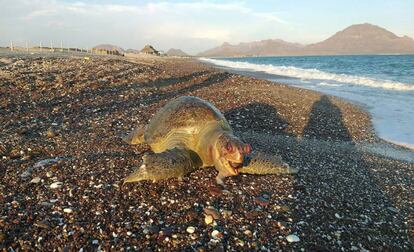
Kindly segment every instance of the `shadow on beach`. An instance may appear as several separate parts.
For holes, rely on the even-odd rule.
[[[266,104],[257,102],[253,102],[242,107],[235,108],[229,110],[224,113],[225,117],[231,125],[234,131],[243,131],[243,129],[253,129],[257,132],[266,133],[272,135],[292,135],[289,133],[287,133],[286,129],[289,124],[286,120],[279,116],[278,116],[277,111],[273,106]]]
[[[158,104],[162,106],[162,101],[167,101],[175,98],[225,81],[230,75],[222,72],[210,74],[207,78],[197,81],[197,77],[204,76],[207,71],[200,71],[185,76],[160,79],[144,83],[136,83],[128,85],[112,86],[101,86],[95,89],[88,88],[83,90],[77,94],[68,96],[55,97],[45,102],[41,102],[37,104],[40,108],[51,111],[55,107],[64,104],[71,104],[72,106],[61,113],[57,113],[54,117],[54,121],[59,123],[63,121],[67,118],[74,122],[85,121],[92,121],[105,115],[121,112],[127,110],[131,110]],[[19,106],[19,111],[26,112],[30,110],[30,104]],[[178,89],[169,88],[175,85],[186,83],[189,83]],[[12,111],[16,108],[11,103],[7,109]],[[104,99],[105,96],[118,97],[118,99]],[[11,123],[6,127],[16,127],[17,123]],[[121,96],[127,96],[129,99],[122,99]],[[145,93],[148,95],[141,95]]]
[[[293,200],[285,202],[293,209],[294,223],[291,230],[299,235],[308,248],[316,250],[328,250],[335,245],[342,244],[348,249],[354,246],[359,249],[366,248],[377,250],[391,250],[403,247],[408,249],[413,247],[406,238],[408,228],[404,223],[404,215],[399,212],[383,186],[375,172],[379,162],[371,160],[367,154],[359,151],[343,121],[341,110],[331,102],[328,96],[323,95],[320,99],[313,104],[308,121],[301,136],[289,135],[282,130],[288,126],[288,122],[278,116],[275,107],[261,103],[256,103],[230,110],[226,114],[227,118],[232,121],[233,127],[243,123],[247,124],[235,129],[245,141],[252,143],[253,147],[263,151],[281,155],[291,166],[299,168],[299,174],[295,175],[293,185]],[[405,226],[405,230],[398,230],[395,226]],[[387,169],[393,169],[389,164],[384,163]],[[385,245],[381,243],[385,240],[391,241]],[[243,128],[252,130],[243,132]],[[256,126],[253,122],[260,122]]]
[[[345,125],[342,118],[342,113],[340,109],[329,100],[328,96],[322,95],[319,101],[315,102],[312,106],[311,111],[309,115],[309,120],[303,131],[303,135],[306,137],[310,137],[322,140],[330,140],[349,141],[353,141],[351,135]]]

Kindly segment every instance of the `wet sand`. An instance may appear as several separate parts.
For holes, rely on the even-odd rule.
[[[226,72],[190,59],[168,58],[134,58],[66,56],[52,57],[2,55],[0,63],[0,198],[0,248],[52,250],[143,250],[234,251],[247,250],[356,250],[412,250],[414,235],[414,164],[365,151],[360,145],[382,143],[374,134],[369,115],[357,106],[331,96]],[[144,182],[122,186],[122,179],[137,167],[148,146],[129,146],[120,139],[138,124],[145,124],[157,110],[170,100],[183,95],[194,95],[210,101],[223,112],[237,134],[256,149],[281,155],[288,164],[301,170],[296,176],[264,176],[244,175],[226,179],[226,191],[215,186],[215,169],[197,170],[181,182],[175,179],[154,183]],[[215,221],[211,224],[205,224],[205,208],[214,208]],[[299,242],[287,242],[287,235],[297,235]]]

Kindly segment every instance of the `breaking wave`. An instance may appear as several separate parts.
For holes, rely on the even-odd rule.
[[[291,77],[303,79],[310,79],[330,81],[355,85],[392,90],[405,91],[414,91],[414,85],[388,80],[381,80],[367,77],[342,74],[329,73],[315,69],[306,69],[289,66],[277,66],[269,64],[255,64],[246,62],[234,61],[230,61],[206,58],[200,58],[201,61],[209,62],[213,64],[238,69],[260,71],[271,74]]]

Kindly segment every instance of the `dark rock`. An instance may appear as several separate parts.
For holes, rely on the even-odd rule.
[[[160,230],[160,228],[156,225],[152,225],[148,227],[149,233],[152,234],[158,234]]]
[[[260,196],[256,198],[254,199],[256,200],[254,200],[256,204],[257,204],[264,207],[269,205],[269,200],[263,197],[264,196]]]

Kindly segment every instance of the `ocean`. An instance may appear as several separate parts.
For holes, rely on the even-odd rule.
[[[414,149],[414,55],[359,55],[357,56],[308,56],[274,57],[213,58],[201,58],[202,61],[226,68],[230,68],[254,76],[264,77],[269,80],[294,86],[309,89],[344,98],[360,105],[371,113],[373,124],[378,136],[390,142]]]

